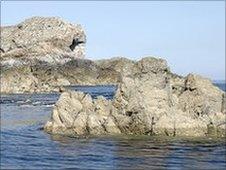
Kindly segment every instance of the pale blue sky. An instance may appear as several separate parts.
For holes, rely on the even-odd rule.
[[[219,1],[192,2],[186,1],[180,2],[176,1],[164,2],[157,1],[141,2],[138,1],[134,2],[130,1],[122,2],[117,1],[105,2],[96,2],[92,1],[80,2],[64,1],[58,2],[54,1],[44,2],[14,2],[2,2],[1,7],[1,19],[2,25],[9,25],[16,24],[29,17],[36,16],[58,16],[72,23],[80,23],[85,29],[87,36],[87,43],[86,50],[88,59],[96,59],[109,58],[118,56],[122,56],[137,60],[143,57],[152,55],[161,57],[167,60],[172,71],[184,75],[190,72],[197,73],[213,79],[224,79],[225,75],[225,1]]]

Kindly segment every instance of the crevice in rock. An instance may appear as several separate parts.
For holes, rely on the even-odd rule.
[[[62,124],[64,124],[63,120],[60,115],[60,113],[58,116],[60,121],[61,121]]]
[[[150,135],[151,136],[155,135],[154,130],[154,125],[156,124],[154,120],[154,117],[152,117],[151,124],[151,129],[145,132],[146,135]]]
[[[170,136],[170,135],[165,127],[164,132],[166,136]]]
[[[89,117],[87,117],[86,122],[86,126],[85,127],[87,135],[88,134],[90,134],[90,128],[88,122]]]
[[[184,91],[188,91],[192,92],[196,90],[196,88],[191,88],[185,87]]]
[[[151,123],[151,127],[150,134],[153,135],[154,133],[154,128],[155,122],[154,121],[154,117],[152,117]]]
[[[80,44],[85,43],[83,41],[79,41],[79,39],[77,38],[75,39],[73,39],[72,44],[68,47],[72,50],[70,51],[74,51],[75,47]]]
[[[13,38],[12,41],[15,45],[17,48],[24,48],[22,46],[17,44],[17,43]]]
[[[0,51],[4,53],[6,52],[1,48],[0,47]]]
[[[106,133],[107,131],[107,130],[103,122],[103,124],[102,124],[101,122],[101,127],[103,128]]]
[[[138,114],[138,112],[134,111],[136,112],[130,111],[126,111],[126,116],[129,116],[130,117],[134,114]]]
[[[18,25],[17,27],[18,29],[22,29],[22,25]]]

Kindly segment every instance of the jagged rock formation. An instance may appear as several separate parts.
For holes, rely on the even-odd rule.
[[[32,60],[30,59],[36,59],[52,63],[57,62],[62,62],[67,61],[71,58],[83,58],[85,54],[84,46],[86,39],[84,31],[80,25],[75,25],[68,23],[64,21],[59,18],[53,17],[35,17],[28,19],[18,25],[12,26],[1,27],[1,46],[0,50],[2,63],[11,65],[16,64],[22,64]]]
[[[143,134],[147,135],[160,134],[169,135],[192,136],[201,136],[210,135],[225,136],[225,120],[226,116],[222,104],[224,92],[212,85],[210,81],[199,76],[190,74],[184,78],[171,73],[165,61],[161,59],[151,58],[143,58],[142,60],[128,64],[131,68],[130,71],[122,72],[117,92],[113,100],[111,101],[101,97],[93,99],[87,94],[79,92],[72,92],[68,91],[63,93],[54,108],[51,120],[45,125],[45,131],[55,134],[65,134],[74,136],[81,135],[125,134]]]

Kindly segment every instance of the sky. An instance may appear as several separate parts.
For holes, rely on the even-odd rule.
[[[185,76],[189,73],[195,73],[204,76],[213,80],[221,80],[225,79],[225,1],[167,1],[163,2],[157,1],[111,1],[107,2],[99,1],[57,1],[3,1],[1,4],[1,26],[13,25],[33,16],[57,16],[72,23],[78,23],[82,25],[85,30],[87,36],[86,53],[86,58],[94,60],[106,58],[119,57],[125,57],[136,60],[149,56],[155,56],[161,58],[166,59],[172,71]]]

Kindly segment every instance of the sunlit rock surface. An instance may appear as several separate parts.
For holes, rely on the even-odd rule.
[[[36,58],[51,62],[58,59],[61,56],[65,56],[67,55],[76,58],[84,58],[84,44],[86,41],[86,39],[84,31],[80,25],[74,25],[60,19],[56,17],[33,17],[22,22],[14,26],[1,27],[1,58],[5,59],[8,58],[21,58],[25,57],[30,58]]]
[[[121,72],[120,78],[117,91],[112,101],[103,98],[93,99],[87,94],[79,92],[73,92],[67,91],[62,94],[53,111],[52,118],[45,126],[45,130],[50,133],[57,134],[66,134],[75,136],[84,135],[123,134],[165,135],[194,136],[225,136],[225,109],[223,105],[223,91],[213,85],[210,80],[201,77],[201,76],[190,74],[186,77],[180,77],[171,73],[165,60],[149,57],[151,58],[144,58],[137,62],[133,62],[130,71]]]

